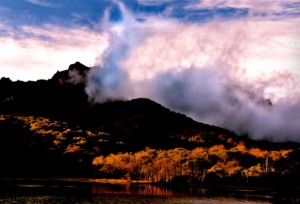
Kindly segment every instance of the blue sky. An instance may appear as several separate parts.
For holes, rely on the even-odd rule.
[[[123,2],[129,10],[142,17],[149,15],[160,15],[186,21],[197,22],[205,20],[209,20],[216,16],[223,18],[230,18],[243,17],[248,15],[250,9],[257,9],[257,15],[267,15],[269,9],[272,10],[272,4],[274,4],[273,15],[281,16],[288,15],[299,15],[299,2],[294,0],[286,1],[270,1],[266,0],[262,1],[240,1],[224,1],[220,0],[216,1],[186,0],[188,1],[168,0],[128,0]],[[80,25],[93,27],[95,23],[99,22],[103,16],[104,11],[109,7],[116,8],[114,1],[106,0],[65,0],[61,1],[51,0],[2,0],[0,3],[1,21],[6,22],[15,26],[28,25],[41,25],[48,23],[67,26],[74,25]],[[115,8],[112,18],[117,18],[118,13]],[[259,9],[261,5],[266,6]]]
[[[185,25],[196,25],[200,28],[210,24],[232,22],[233,32],[237,32],[237,22],[244,22],[249,24],[249,31],[255,35],[255,26],[257,22],[257,28],[269,35],[269,39],[278,38],[292,45],[288,49],[292,52],[299,52],[299,46],[295,39],[299,37],[299,29],[295,29],[299,25],[300,7],[300,2],[296,0],[279,1],[265,0],[232,0],[228,1],[222,0],[127,0],[120,1],[100,0],[0,0],[0,31],[1,45],[0,50],[1,72],[0,76],[9,77],[15,80],[35,80],[40,78],[45,79],[50,78],[55,71],[65,69],[75,61],[81,61],[89,66],[96,66],[109,46],[108,38],[110,34],[103,24],[105,13],[109,13],[107,21],[111,23],[117,23],[122,21],[123,14],[119,7],[120,2],[130,12],[134,19],[142,24],[151,26],[152,19],[156,17],[156,22],[169,22],[170,28],[176,26],[173,22],[181,23]],[[287,59],[291,65],[291,69],[295,69],[295,59]],[[272,43],[267,40],[266,47],[262,48],[267,50]],[[254,59],[248,59],[253,64],[260,63]],[[144,32],[153,33],[150,28]],[[257,45],[261,38],[254,40]],[[285,58],[291,53],[284,52]],[[291,32],[283,31],[292,28]],[[221,39],[224,43],[227,39]]]
[[[104,11],[108,8],[111,8],[111,20],[116,20],[121,17],[116,5],[113,1],[107,0],[90,0],[86,1],[82,0],[65,0],[61,1],[47,0],[2,0],[0,3],[0,17],[1,21],[10,24],[16,29],[20,26],[28,25],[33,26],[41,26],[45,24],[51,24],[70,27],[71,26],[86,26],[93,28],[102,19]],[[237,8],[224,6],[219,8],[206,8],[206,7],[194,9],[188,7],[198,3],[196,0],[188,1],[144,1],[128,0],[123,2],[129,10],[142,18],[151,15],[160,15],[166,17],[179,19],[184,21],[197,22],[211,19],[215,16],[220,16],[226,18],[244,16],[248,14],[248,8]]]
[[[175,110],[182,112],[198,120],[230,129],[239,133],[248,133],[257,139],[272,135],[274,140],[286,140],[299,141],[300,70],[300,0],[185,0],[22,0],[0,0],[0,76],[23,81],[51,78],[57,70],[66,70],[70,64],[78,61],[93,68],[86,87],[87,93],[91,99],[100,102],[109,99],[147,97]],[[262,107],[257,102],[262,98],[268,98],[278,106],[271,111]],[[240,105],[234,105],[231,101],[238,101]]]

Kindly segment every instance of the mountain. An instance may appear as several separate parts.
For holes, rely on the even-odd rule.
[[[1,78],[0,83],[1,90],[0,97],[0,112],[21,112],[23,113],[38,112],[44,113],[49,112],[58,112],[64,110],[74,110],[80,108],[82,108],[87,105],[87,97],[84,91],[84,84],[89,68],[77,62],[74,64],[70,65],[69,69],[64,71],[58,72],[49,80],[42,80],[25,82],[21,81],[12,82],[9,78]]]
[[[133,148],[140,149],[146,146],[150,146],[162,148],[175,147],[179,145],[191,148],[198,146],[210,146],[216,144],[224,144],[227,148],[235,145],[242,141],[246,141],[251,146],[258,146],[261,144],[266,148],[283,148],[282,144],[271,143],[267,141],[253,141],[247,138],[238,136],[228,130],[195,121],[182,114],[172,111],[149,99],[141,98],[128,101],[111,101],[100,104],[90,102],[84,90],[89,68],[79,62],[70,65],[68,69],[55,73],[51,79],[25,82],[19,81],[13,82],[7,78],[0,79],[0,113],[30,115],[41,116],[66,121],[74,126],[78,126],[87,129],[108,131]],[[293,143],[286,143],[284,147],[297,146]]]
[[[61,71],[57,71],[57,73],[55,73],[51,79],[51,81],[61,84],[76,84],[74,85],[80,84],[84,84],[87,78],[87,75],[90,69],[90,68],[78,62],[75,63],[70,65],[68,69],[68,70]]]
[[[79,126],[86,129],[99,130],[110,132],[132,148],[137,149],[141,149],[146,146],[150,146],[162,148],[175,147],[179,144],[186,146],[193,147],[198,145],[199,141],[205,146],[218,143],[218,135],[225,133],[231,134],[238,143],[239,138],[226,130],[197,122],[181,114],[172,111],[149,99],[136,99],[129,101],[112,101],[101,104],[94,104],[89,102],[84,90],[84,86],[89,68],[77,62],[69,66],[69,69],[55,73],[53,77],[49,80],[41,80],[34,82],[12,82],[8,79],[2,78],[0,81],[0,86],[6,92],[1,92],[0,99],[0,111],[4,113],[15,113],[30,114],[50,117],[64,121],[67,121],[74,126]],[[190,138],[195,138],[192,143]]]
[[[151,100],[143,98],[139,98],[127,101],[111,101],[100,104],[91,103],[84,91],[89,69],[77,61],[66,70],[55,73],[51,79],[25,82],[19,81],[13,82],[7,78],[1,78],[0,83],[0,136],[2,140],[0,148],[0,158],[4,165],[0,172],[0,177],[19,176],[71,176],[117,178],[122,178],[138,180],[173,182],[179,181],[209,183],[222,183],[271,185],[283,182],[290,182],[294,185],[298,185],[295,178],[299,178],[300,163],[299,158],[300,144],[294,143],[274,143],[267,141],[255,141],[245,137],[239,136],[225,129],[198,122],[182,114],[174,112]]]

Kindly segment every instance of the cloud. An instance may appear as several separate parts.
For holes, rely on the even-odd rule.
[[[23,26],[19,31],[7,28],[12,33],[9,35],[0,36],[1,47],[0,48],[1,55],[0,56],[1,66],[0,68],[2,77],[9,77],[13,80],[26,80],[49,79],[58,70],[66,69],[69,65],[77,61],[79,61],[89,66],[93,66],[97,60],[97,56],[105,50],[107,46],[107,36],[103,35],[84,27],[65,28],[49,24],[42,27]]]
[[[48,1],[50,0],[24,0],[26,1],[33,4],[45,7],[58,7],[61,5]]]
[[[152,35],[148,37],[141,43],[130,50],[131,56],[123,61],[123,67],[128,71],[130,79],[143,81],[150,79],[157,74],[170,71],[176,70],[180,71],[192,67],[202,67],[219,66],[226,67],[228,72],[234,74],[244,82],[252,83],[253,77],[259,78],[263,75],[267,75],[276,72],[283,72],[287,71],[299,74],[298,68],[299,48],[299,41],[298,37],[300,32],[295,26],[298,22],[297,18],[284,21],[250,21],[246,22],[242,21],[238,21],[214,22],[199,26],[173,22],[168,21],[169,25],[165,26],[166,23],[159,21],[161,28]],[[157,20],[154,22],[147,21],[156,28]]]
[[[148,6],[152,5],[151,6],[155,5],[159,5],[169,3],[175,3],[179,1],[176,0],[138,0],[138,3],[144,5],[148,5]]]
[[[300,3],[296,0],[280,1],[266,0],[260,1],[262,0],[242,0],[244,1],[237,0],[233,0],[229,1],[225,0],[216,0],[212,1],[208,0],[199,0],[198,2],[189,4],[187,4],[184,8],[194,10],[207,8],[211,9],[222,8],[230,8],[249,9],[249,15],[258,15],[264,13],[262,14],[270,15],[281,14],[285,11],[285,14],[299,13],[299,7],[300,6],[294,5]],[[291,5],[293,6],[288,6]]]
[[[244,1],[236,0],[213,0],[215,1],[207,0],[189,0],[185,1],[171,0],[166,0],[162,1],[158,0],[138,0],[139,5],[150,7],[162,8],[163,15],[168,16],[179,18],[182,18],[183,20],[198,21],[219,17],[224,18],[224,17],[235,18],[247,17],[251,16],[254,17],[277,16],[283,16],[294,15],[299,16],[300,12],[299,2],[296,0],[281,1],[265,0],[242,0]]]
[[[81,7],[85,4],[79,3],[65,13],[60,13],[50,1],[29,1],[51,9],[24,4],[35,8],[33,15],[24,7],[16,8],[25,19],[15,15],[9,18],[11,12],[6,11],[5,15],[0,16],[0,44],[1,76],[9,77],[13,79],[32,80],[51,77],[57,70],[65,69],[72,63],[79,61],[88,66],[95,66],[89,74],[86,90],[92,101],[101,102],[108,100],[144,97],[150,98],[172,109],[186,114],[197,120],[227,128],[239,134],[247,134],[256,139],[268,138],[277,141],[299,141],[300,123],[299,114],[300,96],[299,61],[300,55],[299,3],[295,0],[281,1],[259,0],[233,1],[215,0],[217,1],[141,0],[123,1],[106,1],[100,6],[99,15],[92,13],[90,7]],[[7,10],[15,10],[15,5],[11,3]],[[103,20],[97,25],[96,21],[103,15]],[[271,99],[273,106],[268,105],[267,99]],[[93,5],[98,5],[99,1],[93,1]],[[103,14],[103,8],[109,6]],[[73,22],[66,26],[66,22]],[[130,7],[130,12],[126,7]]]
[[[174,110],[185,113],[197,120],[227,128],[239,134],[246,134],[255,139],[267,138],[276,141],[300,141],[300,112],[299,108],[300,102],[299,43],[300,31],[297,26],[300,18],[285,18],[273,19],[268,17],[262,18],[233,19],[229,20],[216,19],[205,23],[193,24],[157,17],[149,16],[143,21],[139,21],[121,4],[120,9],[123,16],[122,20],[115,22],[107,21],[104,29],[110,38],[109,47],[104,54],[100,56],[100,63],[90,74],[86,90],[92,100],[100,102],[113,99],[145,97],[150,98]],[[270,106],[266,99],[270,99],[274,106]]]

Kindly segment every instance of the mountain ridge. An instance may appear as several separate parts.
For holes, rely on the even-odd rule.
[[[300,163],[299,158],[300,144],[291,142],[283,143],[275,143],[268,141],[255,141],[243,136],[239,136],[228,130],[196,121],[183,114],[175,112],[150,99],[140,98],[123,101],[110,101],[98,104],[91,102],[85,92],[84,81],[89,69],[80,63],[75,63],[67,70],[56,73],[50,80],[39,80],[35,82],[13,82],[5,77],[0,80],[0,116],[0,133],[2,140],[0,151],[0,159],[5,162],[4,167],[0,172],[1,176],[65,176],[122,178],[155,182],[192,182],[225,184],[227,183],[248,185],[248,183],[263,185],[270,185],[290,182],[297,186],[295,182],[299,176]],[[68,73],[75,70],[80,77],[80,83],[74,83]],[[10,159],[6,158],[6,154],[10,154]]]
[[[190,118],[183,114],[171,110],[154,101],[144,98],[138,98],[130,100],[109,101],[101,104],[89,101],[84,89],[88,74],[91,68],[84,65],[79,62],[72,63],[67,70],[58,71],[48,80],[41,80],[25,82],[19,81],[13,82],[8,78],[1,78],[0,83],[1,92],[0,97],[0,112],[5,113],[18,113],[44,115],[58,119],[67,120],[75,125],[79,125],[83,127],[92,129],[103,128],[106,130],[116,132],[123,135],[123,131],[118,132],[116,126],[122,126],[130,129],[124,132],[131,132],[135,123],[146,127],[146,123],[151,124],[149,118],[155,118],[162,123],[157,123],[157,127],[146,131],[147,134],[156,131],[162,130],[165,128],[169,130],[173,128],[176,133],[176,128],[187,125],[192,129],[201,129],[215,131],[232,135],[237,140],[237,144],[241,140],[246,140],[251,143],[271,143],[267,141],[253,141],[246,137],[238,136],[234,133],[221,127],[205,124]],[[295,143],[291,142],[282,143],[293,147]],[[73,71],[76,75],[77,79],[72,80],[72,73]],[[176,137],[169,133],[169,137]],[[167,124],[164,128],[162,125],[163,123]],[[143,132],[144,130],[136,130]],[[128,123],[131,123],[129,128]],[[137,139],[137,136],[132,137]],[[164,117],[168,118],[163,120]],[[132,122],[127,121],[132,120]]]

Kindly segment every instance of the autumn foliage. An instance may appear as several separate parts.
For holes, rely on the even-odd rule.
[[[212,182],[225,181],[233,183],[244,184],[250,183],[257,178],[260,180],[265,177],[290,175],[294,173],[299,166],[299,160],[290,160],[291,155],[297,155],[298,149],[277,149],[269,150],[251,146],[243,141],[235,141],[225,135],[219,135],[220,143],[212,145],[204,146],[201,141],[197,147],[188,148],[189,146],[164,149],[160,149],[148,147],[144,147],[140,150],[134,152],[130,151],[130,144],[121,138],[102,131],[82,129],[78,126],[69,125],[68,123],[43,117],[15,115],[0,115],[0,125],[5,122],[19,124],[27,133],[28,147],[36,147],[39,151],[46,151],[47,158],[44,158],[45,162],[54,160],[71,166],[74,172],[80,172],[79,176],[103,178],[124,178],[128,180],[137,180],[151,182],[194,182],[205,184]],[[198,133],[191,138],[193,145],[195,140],[200,137],[201,133]],[[46,149],[39,150],[38,147]],[[186,137],[181,139],[185,141]]]

